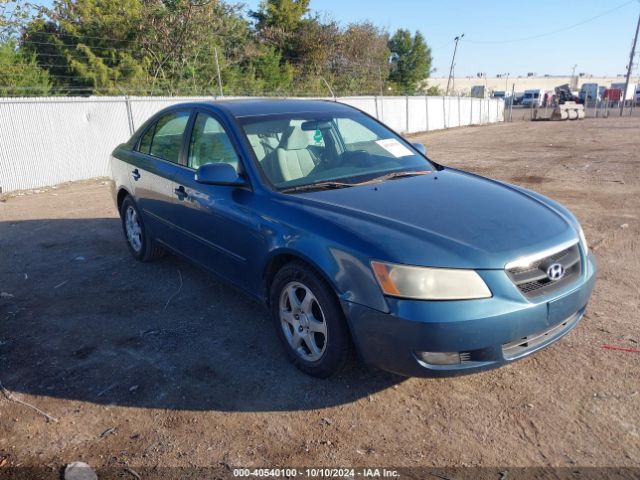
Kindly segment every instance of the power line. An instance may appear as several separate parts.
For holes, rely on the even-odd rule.
[[[632,3],[636,3],[636,0],[630,0],[615,7],[580,22],[548,32],[536,35],[514,39],[504,40],[491,40],[487,41],[477,40],[476,41],[467,39],[465,42],[479,44],[504,44],[513,43],[531,40],[557,34],[577,27],[598,19],[622,8]]]
[[[447,42],[436,47],[430,48],[430,51],[433,52],[438,51],[453,44],[455,40],[448,40]]]
[[[93,36],[82,34],[73,34],[58,32],[35,31],[33,32],[28,32],[19,40],[25,43],[37,43],[59,45],[51,42],[40,42],[37,40],[30,40],[30,38],[37,38],[42,35],[46,35],[50,37],[54,37],[64,42],[68,40],[59,37],[65,37],[70,40],[76,40],[72,44],[80,42],[86,39],[97,40],[108,42],[112,42],[120,44],[129,44],[137,47],[142,44],[149,43],[154,44],[158,44],[161,42],[148,42],[143,38],[132,40],[121,39],[112,37]],[[233,40],[238,38],[238,35],[230,34],[226,33],[208,32],[208,35],[220,38],[227,38]],[[165,38],[167,44],[173,44],[176,39],[170,38]],[[70,46],[69,44],[65,43],[62,46]]]
[[[24,39],[20,43],[27,45],[40,45],[51,46],[61,48],[73,48],[79,45],[84,45],[90,48],[100,49],[105,50],[109,50],[124,51],[130,53],[134,52],[139,50],[132,50],[119,47],[107,46],[86,45],[82,42],[82,38],[78,38],[78,42],[72,44],[49,42],[45,42],[41,41]],[[115,39],[114,42],[118,42]]]

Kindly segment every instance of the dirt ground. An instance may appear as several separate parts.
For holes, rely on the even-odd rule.
[[[560,342],[534,356],[495,371],[451,379],[405,379],[359,366],[337,378],[323,381],[306,377],[287,362],[264,309],[186,262],[171,256],[146,265],[130,258],[106,183],[94,180],[5,197],[0,204],[0,291],[7,293],[0,298],[0,380],[11,397],[32,404],[59,421],[49,421],[41,414],[0,394],[0,467],[14,465],[47,467],[53,473],[72,460],[83,460],[95,467],[111,467],[127,479],[127,468],[174,466],[504,466],[640,466],[640,352],[605,349],[603,345],[640,349],[640,118],[612,118],[567,122],[523,122],[449,130],[412,137],[425,143],[434,161],[532,188],[565,204],[578,216],[599,262],[598,282],[584,321]]]

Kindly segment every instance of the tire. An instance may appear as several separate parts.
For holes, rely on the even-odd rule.
[[[148,262],[160,257],[164,254],[164,250],[153,241],[144,225],[140,212],[132,197],[128,195],[124,199],[121,205],[120,214],[123,231],[128,248],[132,256],[138,260],[144,262]]]
[[[283,266],[274,277],[270,290],[270,306],[271,314],[277,333],[288,356],[294,365],[306,374],[320,378],[326,378],[338,374],[351,361],[353,349],[350,335],[344,315],[335,292],[315,271],[302,262],[294,261]]]

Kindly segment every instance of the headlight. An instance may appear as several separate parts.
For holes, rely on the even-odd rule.
[[[584,251],[584,254],[587,255],[588,253],[588,246],[587,241],[585,235],[581,226],[579,224],[579,229],[578,233],[579,233],[580,242],[582,243]]]
[[[433,300],[451,300],[487,298],[491,297],[491,292],[480,276],[472,270],[421,267],[401,265],[372,261],[371,264],[378,282],[384,293],[391,296],[414,299]]]

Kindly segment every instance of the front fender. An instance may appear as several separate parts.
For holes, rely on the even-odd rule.
[[[388,306],[369,264],[369,260],[339,245],[333,244],[315,236],[299,237],[285,245],[278,245],[270,250],[265,263],[265,270],[278,257],[283,255],[297,257],[312,266],[333,288],[340,299],[359,304],[384,312],[389,312]]]

